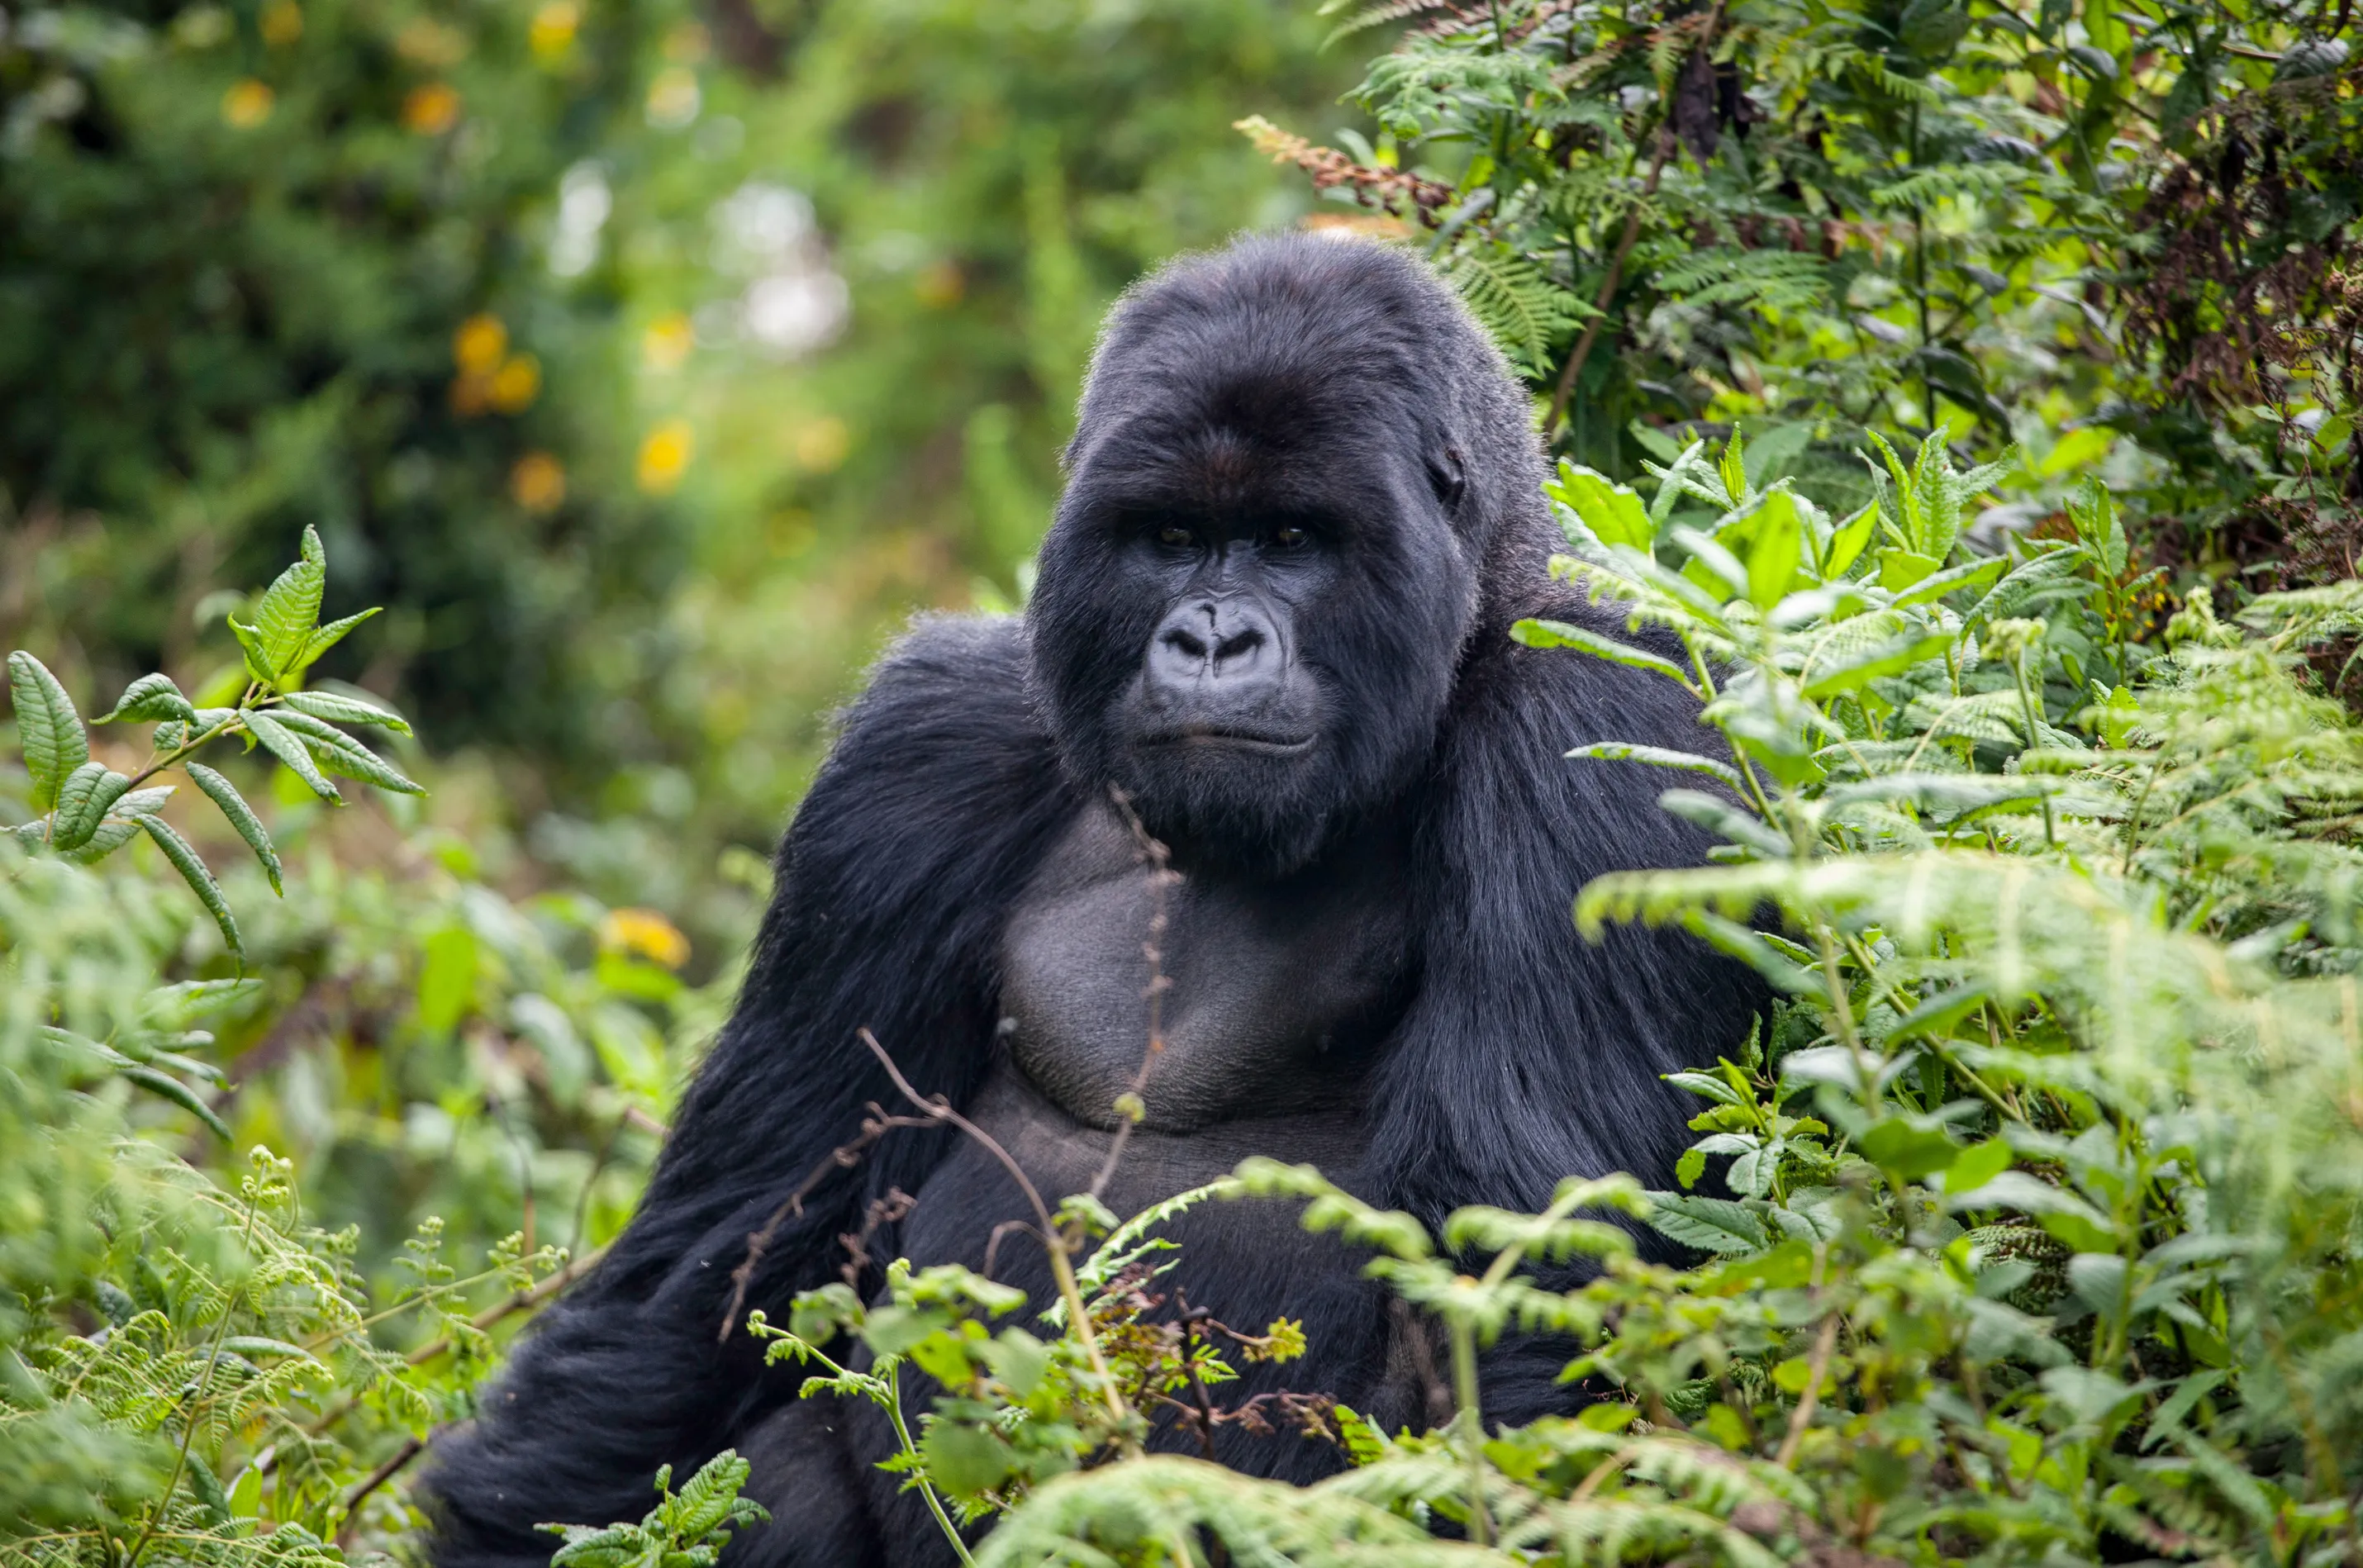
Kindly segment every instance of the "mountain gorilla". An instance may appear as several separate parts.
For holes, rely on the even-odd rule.
[[[1034,597],[1023,618],[927,618],[882,659],[784,840],[777,889],[737,1011],[690,1090],[637,1218],[593,1275],[527,1335],[476,1423],[445,1441],[430,1479],[439,1568],[527,1568],[552,1550],[535,1523],[637,1518],[660,1463],[687,1469],[736,1445],[775,1518],[731,1549],[737,1564],[903,1565],[951,1560],[919,1503],[875,1466],[893,1437],[873,1408],[795,1398],[801,1373],[765,1370],[742,1325],[717,1342],[751,1234],[893,1089],[857,1032],[868,1025],[920,1091],[945,1093],[1055,1197],[1089,1187],[1143,1052],[1151,875],[1111,786],[1171,852],[1162,1051],[1146,1077],[1146,1112],[1107,1198],[1120,1214],[1224,1173],[1251,1153],[1316,1164],[1372,1201],[1432,1218],[1466,1202],[1539,1208],[1562,1176],[1628,1169],[1662,1185],[1685,1141],[1682,1099],[1659,1075],[1714,1057],[1746,1029],[1756,990],[1688,938],[1626,929],[1590,946],[1571,928],[1571,896],[1603,871],[1696,863],[1705,844],[1657,809],[1655,778],[1632,765],[1564,761],[1570,746],[1606,738],[1697,748],[1696,708],[1670,683],[1601,661],[1514,646],[1507,631],[1523,615],[1612,624],[1545,569],[1556,539],[1526,400],[1467,313],[1414,259],[1371,243],[1266,237],[1174,265],[1121,301],[1096,351]],[[1298,1231],[1293,1204],[1204,1205],[1174,1226],[1189,1301],[1240,1326],[1302,1318],[1312,1354],[1243,1384],[1330,1392],[1389,1427],[1437,1415],[1427,1331],[1358,1276],[1359,1255]],[[900,1187],[917,1202],[867,1245],[871,1256],[982,1265],[996,1224],[1028,1212],[992,1157],[951,1132],[900,1131],[825,1181],[763,1247],[743,1302],[782,1320],[791,1295],[835,1278],[874,1202]],[[1504,1346],[1484,1372],[1488,1415],[1523,1420],[1570,1398],[1552,1380],[1567,1348]],[[1305,1478],[1339,1463],[1327,1444],[1223,1427],[1217,1456],[1242,1470]],[[1042,1304],[1054,1295],[1037,1247],[1003,1243],[996,1268]]]

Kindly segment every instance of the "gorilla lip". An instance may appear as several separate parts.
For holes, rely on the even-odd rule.
[[[1295,737],[1281,736],[1249,731],[1209,726],[1194,726],[1146,737],[1143,744],[1155,746],[1176,747],[1220,745],[1283,756],[1301,755],[1313,747],[1318,737],[1310,735]]]

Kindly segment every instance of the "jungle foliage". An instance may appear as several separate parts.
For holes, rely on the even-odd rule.
[[[0,782],[0,1560],[93,1568],[418,1554],[410,1466],[495,1364],[500,1343],[623,1223],[769,888],[760,844],[825,743],[820,713],[904,605],[1019,599],[1093,322],[1156,259],[1305,204],[1256,149],[1309,172],[1326,221],[1426,248],[1527,379],[1555,450],[1567,571],[1684,645],[1681,662],[1563,625],[1522,627],[1540,656],[1634,662],[1699,693],[1722,745],[1586,751],[1669,768],[1664,803],[1725,841],[1709,867],[1581,889],[1576,920],[1676,922],[1758,966],[1781,998],[1745,1052],[1678,1077],[1700,1112],[1679,1190],[1571,1181],[1548,1213],[1374,1214],[1315,1172],[1259,1164],[1129,1220],[1055,1193],[1037,1219],[1067,1288],[1045,1304],[958,1271],[893,1269],[882,1300],[821,1291],[771,1324],[773,1371],[894,1408],[905,1481],[974,1560],[1015,1563],[2363,1561],[2363,1297],[2356,1278],[2363,1143],[2357,640],[2354,232],[2363,165],[2346,9],[2309,3],[1421,4],[728,5],[6,6],[0,20],[0,615],[22,766]],[[1156,1234],[1177,1205],[1296,1195],[1438,1334],[1440,1428],[1384,1433],[1320,1390],[1228,1404],[1229,1373],[1303,1349],[1294,1323],[1227,1325],[1182,1311],[1191,1263]],[[629,1521],[554,1521],[562,1568],[695,1567],[761,1521],[728,1454]],[[1341,1474],[1296,1490],[1139,1449],[1152,1424],[1234,1424],[1337,1449]],[[1554,1337],[1592,1404],[1520,1430],[1488,1424],[1470,1369],[1504,1332]],[[1296,136],[1363,39],[1381,46],[1329,149]],[[1688,1269],[1637,1261],[1639,1226],[1696,1249]]]

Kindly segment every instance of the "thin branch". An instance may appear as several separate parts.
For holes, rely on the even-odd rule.
[[[717,1333],[717,1343],[727,1343],[744,1310],[746,1297],[754,1275],[780,1227],[792,1215],[801,1218],[804,1201],[835,1171],[851,1169],[870,1148],[896,1128],[924,1128],[937,1124],[937,1119],[891,1115],[873,1100],[856,1139],[832,1150],[771,1213],[760,1229],[749,1234],[747,1253],[732,1274],[733,1291]]]
[[[527,1289],[516,1291],[475,1315],[470,1324],[478,1331],[488,1330],[508,1317],[539,1306],[593,1268],[609,1251],[612,1243],[590,1250]],[[421,1365],[451,1349],[453,1341],[447,1335],[410,1353],[405,1361],[412,1366]]]
[[[358,1526],[360,1507],[368,1496],[389,1481],[423,1452],[426,1445],[422,1439],[411,1436],[397,1451],[360,1483],[345,1500],[345,1518],[336,1533],[335,1543],[341,1549],[349,1549]]]
[[[1819,1386],[1825,1375],[1834,1350],[1838,1325],[1838,1314],[1834,1310],[1824,1317],[1809,1362],[1807,1384],[1793,1411],[1781,1445],[1772,1463],[1784,1470],[1792,1463],[1817,1408]]]

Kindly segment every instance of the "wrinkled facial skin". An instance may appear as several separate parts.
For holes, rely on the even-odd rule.
[[[1475,575],[1448,519],[1454,491],[1421,454],[1417,431],[1370,429],[1370,408],[1286,381],[1221,382],[1178,407],[1151,401],[1078,464],[1044,552],[1029,618],[1037,690],[1071,773],[1090,786],[1118,785],[1182,862],[1281,875],[1309,862],[1333,835],[1374,812],[1415,778],[1431,747],[1475,604]]]

